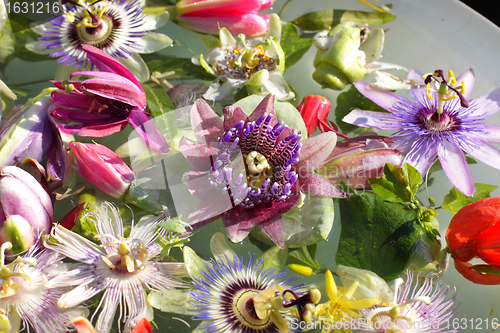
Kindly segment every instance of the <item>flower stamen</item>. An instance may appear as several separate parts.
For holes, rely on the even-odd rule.
[[[433,99],[430,93],[431,89],[431,82],[435,81],[436,84],[439,84],[439,87],[437,91],[433,89],[431,90],[438,94],[438,106],[436,111],[438,115],[438,120],[440,120],[440,117],[443,112],[444,102],[452,99],[457,97],[460,99],[460,103],[462,107],[466,107],[470,106],[470,101],[465,98],[464,94],[465,90],[465,85],[463,80],[460,87],[454,87],[456,84],[456,80],[454,75],[451,69],[448,73],[448,81],[444,78],[444,74],[442,70],[438,69],[433,73],[429,73],[424,75],[424,82],[426,85],[426,92],[429,99],[433,101]],[[438,78],[442,80],[440,82]]]
[[[101,245],[101,247],[111,246],[115,248],[118,252],[110,252],[105,256],[101,256],[101,259],[112,269],[125,270],[129,273],[135,272],[137,267],[138,270],[144,270],[144,262],[148,253],[148,252],[145,246],[140,240],[132,239],[128,239],[118,236],[118,238],[108,235],[98,235],[95,238],[99,240],[103,237],[108,237],[113,239]],[[134,243],[139,244],[134,249],[130,245]]]
[[[21,277],[29,284],[31,283],[31,279],[21,268],[21,272],[12,272],[12,269],[17,265],[29,264],[31,266],[35,266],[38,261],[34,258],[23,258],[19,257],[12,262],[6,265],[5,262],[5,251],[12,248],[12,242],[4,242],[0,248],[0,259],[1,263],[0,270],[0,278],[2,278],[2,289],[0,292],[0,297],[6,297],[11,296],[17,293],[20,286],[16,283],[12,281],[12,277]]]

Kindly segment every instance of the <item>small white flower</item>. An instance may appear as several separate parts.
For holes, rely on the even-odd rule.
[[[40,243],[35,244],[23,257],[19,257],[9,264],[5,264],[5,250],[12,247],[11,242],[4,242],[0,249],[0,277],[2,281],[0,293],[0,329],[10,324],[10,332],[18,332],[22,320],[23,324],[32,328],[36,333],[57,332],[66,332],[69,319],[56,305],[56,301],[65,290],[57,285],[48,286],[46,282],[56,274],[55,270],[49,271],[63,263],[59,260],[63,257],[51,251],[41,248]]]
[[[159,235],[164,237],[167,231],[162,228],[157,229],[158,223],[165,220],[166,216],[147,216],[142,218],[137,225],[132,226],[129,236],[125,239],[122,221],[116,206],[108,202],[103,202],[93,214],[94,221],[97,232],[96,238],[102,243],[98,245],[60,226],[53,228],[51,236],[44,239],[45,246],[81,263],[73,270],[60,274],[48,284],[63,286],[77,286],[71,291],[62,295],[57,304],[64,309],[86,301],[100,292],[104,292],[94,316],[100,311],[95,327],[97,332],[102,333],[110,331],[118,305],[120,305],[119,320],[125,324],[124,331],[129,332],[144,317],[150,322],[153,318],[152,309],[146,301],[146,291],[152,290],[161,292],[177,287],[186,287],[180,279],[187,274],[183,263],[165,262],[156,262],[151,260],[160,253],[161,247],[155,242]]]

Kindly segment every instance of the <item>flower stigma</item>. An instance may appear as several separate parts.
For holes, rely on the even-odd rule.
[[[5,262],[5,251],[12,248],[12,243],[7,241],[1,245],[0,250],[0,259],[1,263],[0,272],[0,276],[2,279],[2,289],[0,292],[0,298],[9,297],[16,294],[19,290],[20,285],[12,280],[12,277],[19,277],[23,278],[25,282],[31,283],[31,279],[28,275],[24,273],[22,268],[21,268],[20,272],[12,272],[12,268],[19,264],[22,267],[22,265],[27,264],[31,266],[35,266],[38,261],[34,258],[23,258],[19,257],[12,262],[6,265]]]
[[[457,83],[454,75],[451,69],[448,73],[448,80],[444,79],[444,74],[442,70],[438,69],[434,73],[430,73],[423,75],[424,81],[426,85],[426,92],[429,99],[434,100],[430,93],[431,90],[436,92],[438,95],[438,106],[436,111],[438,120],[439,122],[443,112],[444,102],[450,100],[459,96],[461,107],[470,107],[470,101],[465,98],[464,94],[465,90],[465,86],[464,81],[461,81],[461,86],[455,87],[456,83]],[[431,88],[431,82],[435,81],[434,83],[438,86],[437,90]]]
[[[299,134],[292,133],[280,141],[280,135],[289,128],[280,121],[272,126],[273,115],[264,114],[255,121],[249,122],[240,121],[222,135],[219,139],[219,152],[217,157],[208,173],[211,185],[229,193],[234,204],[247,208],[251,208],[258,204],[283,201],[288,198],[291,193],[291,189],[298,177],[295,171],[290,170],[298,159],[301,146]],[[244,168],[235,169],[236,154],[241,153],[243,157],[246,175],[238,172]]]
[[[118,235],[118,238],[105,234],[107,235],[97,235],[95,238],[99,240],[104,237],[113,239],[100,246],[103,247],[110,246],[115,248],[117,252],[109,252],[106,256],[102,256],[102,260],[112,269],[115,269],[121,271],[126,271],[131,274],[137,270],[144,270],[145,267],[143,263],[146,259],[148,252],[141,240],[124,238]],[[135,243],[137,246],[133,248],[130,246]]]

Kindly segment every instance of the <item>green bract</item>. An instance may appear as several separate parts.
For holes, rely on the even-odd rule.
[[[342,90],[349,83],[360,80],[364,77],[367,72],[367,63],[375,61],[379,58],[383,50],[384,36],[384,31],[380,28],[370,32],[368,26],[358,25],[352,22],[345,22],[336,26],[325,35],[317,35],[315,44],[318,48],[314,63],[316,70],[313,74],[313,79],[323,86],[323,88],[330,88],[336,90]]]

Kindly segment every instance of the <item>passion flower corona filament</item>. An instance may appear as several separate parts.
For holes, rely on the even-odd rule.
[[[256,205],[271,202],[279,202],[285,200],[291,194],[291,189],[298,177],[295,171],[290,171],[299,156],[301,146],[299,134],[291,134],[281,140],[280,136],[287,127],[280,122],[271,127],[270,123],[273,117],[272,115],[264,114],[255,121],[249,122],[240,121],[222,135],[219,139],[219,153],[209,172],[210,182],[212,186],[229,192],[234,204],[247,208],[252,208]],[[245,163],[246,177],[241,173],[237,175],[233,174],[233,170],[230,165],[236,151],[236,147],[239,147]]]

